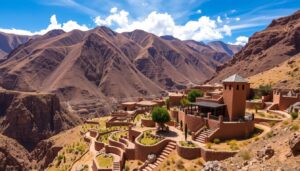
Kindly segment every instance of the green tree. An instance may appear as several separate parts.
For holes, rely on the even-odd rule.
[[[187,106],[189,104],[189,100],[187,98],[183,98],[180,100],[180,104],[183,106]]]
[[[160,128],[164,128],[164,125],[165,123],[170,121],[171,119],[169,113],[167,109],[162,107],[156,107],[152,110],[151,114],[152,116],[152,120],[157,123],[158,123],[158,124]]]
[[[196,89],[192,89],[188,94],[188,101],[191,102],[195,102],[197,97],[203,97],[204,93],[201,91]]]
[[[272,86],[269,84],[265,85],[260,85],[258,88],[256,96],[260,97],[270,95],[272,92]]]

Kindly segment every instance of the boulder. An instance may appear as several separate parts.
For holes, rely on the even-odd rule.
[[[227,171],[227,169],[220,163],[222,162],[216,161],[210,161],[206,162],[203,169],[201,170],[204,171]]]
[[[294,155],[296,155],[300,153],[300,134],[298,134],[294,133],[292,137],[290,138],[288,143],[291,150]]]
[[[267,146],[261,150],[257,151],[257,159],[262,161],[270,159],[274,154],[275,153],[273,148],[269,145]]]

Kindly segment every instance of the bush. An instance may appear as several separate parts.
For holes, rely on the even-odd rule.
[[[180,100],[180,104],[183,106],[186,106],[190,103],[188,99],[186,98],[184,98]]]
[[[291,112],[290,114],[293,120],[298,118],[298,112]]]
[[[267,84],[268,85],[260,85],[257,91],[256,97],[257,96],[259,96],[260,97],[268,95],[272,93],[272,89],[271,85]]]
[[[213,143],[218,144],[221,142],[220,139],[216,138],[213,140]]]
[[[209,149],[213,148],[212,147],[212,142],[211,144],[210,142],[206,144],[206,147]]]
[[[246,150],[244,150],[240,152],[240,156],[241,156],[243,160],[250,160],[251,158],[250,152]]]
[[[176,163],[176,168],[180,169],[184,169],[185,168],[183,164],[184,164],[182,160],[178,160]]]
[[[197,97],[203,97],[204,93],[202,91],[194,89],[192,89],[188,94],[188,101],[193,102],[195,102]]]
[[[293,124],[290,129],[293,131],[298,131],[299,130],[299,126],[295,124]]]

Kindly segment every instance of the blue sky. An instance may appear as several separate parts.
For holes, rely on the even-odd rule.
[[[299,9],[300,5],[300,0],[10,0],[0,2],[0,31],[18,34],[42,34],[52,29],[63,29],[67,31],[74,29],[86,30],[91,29],[99,25],[105,25],[118,32],[129,31],[136,29],[141,29],[159,35],[172,35],[181,39],[193,39],[199,41],[205,41],[220,40],[233,43],[244,44],[247,38],[257,31],[264,29],[274,18],[289,15]]]

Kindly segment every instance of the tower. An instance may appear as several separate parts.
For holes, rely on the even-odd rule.
[[[226,104],[228,117],[230,121],[237,121],[242,118],[243,118],[245,114],[246,100],[249,89],[249,84],[247,80],[236,74],[235,74],[231,76],[222,81],[224,86],[223,97],[224,104]]]

